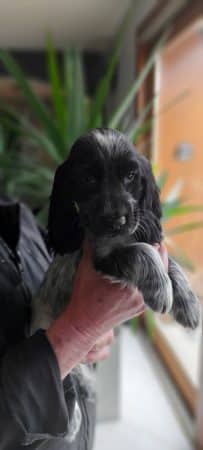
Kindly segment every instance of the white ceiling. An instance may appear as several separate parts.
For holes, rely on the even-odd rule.
[[[23,49],[34,48],[39,49],[44,47],[45,37],[48,32],[51,32],[54,38],[55,45],[59,48],[63,48],[74,44],[87,48],[96,48],[107,45],[115,33],[129,5],[130,0],[11,0],[0,0],[0,47],[15,48]]]

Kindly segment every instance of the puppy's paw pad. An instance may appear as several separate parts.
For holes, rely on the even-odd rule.
[[[184,326],[193,330],[199,326],[201,318],[200,305],[198,300],[192,292],[191,293],[189,300],[180,302],[179,303],[178,305],[174,304],[172,312],[173,316],[177,322]]]
[[[164,314],[170,312],[172,308],[173,302],[173,290],[171,281],[167,274],[166,273],[165,290],[165,295],[163,295],[162,304],[162,308],[160,312]]]
[[[161,313],[165,313],[170,312],[173,304],[173,291],[171,282],[167,274],[163,272],[162,276],[161,281],[159,285],[155,284],[151,285],[149,289],[149,286],[146,293],[146,302],[151,309],[156,312]]]

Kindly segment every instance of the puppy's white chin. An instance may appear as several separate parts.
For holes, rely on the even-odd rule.
[[[138,219],[135,225],[133,225],[135,226],[131,228],[133,229],[131,229],[129,234],[130,234],[131,237],[137,230],[140,224],[140,220]]]

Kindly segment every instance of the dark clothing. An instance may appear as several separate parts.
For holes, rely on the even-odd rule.
[[[29,323],[31,298],[36,294],[51,260],[44,241],[31,213],[25,206],[1,200],[0,207],[0,299],[1,303],[0,326],[0,450],[42,449],[57,450],[88,450],[92,447],[95,413],[95,402],[94,393],[82,385],[78,376],[73,372],[68,375],[62,384],[59,369],[55,355],[43,331],[39,331],[31,337],[26,338],[26,329]]]

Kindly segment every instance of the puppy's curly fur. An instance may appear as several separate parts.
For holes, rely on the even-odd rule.
[[[46,277],[34,309],[32,329],[49,326],[50,322],[62,311],[68,301],[67,291],[71,295],[72,284],[76,268],[80,258],[82,244],[85,237],[91,242],[95,268],[112,279],[118,279],[125,283],[133,283],[143,294],[145,303],[155,311],[162,312],[169,311],[180,324],[194,329],[199,323],[199,304],[189,285],[182,270],[174,260],[169,257],[169,270],[167,275],[157,251],[153,248],[151,244],[160,243],[163,238],[161,223],[161,207],[158,190],[152,172],[150,164],[146,158],[138,154],[125,136],[117,131],[109,129],[95,129],[80,137],[73,146],[69,158],[57,169],[51,196],[48,226],[50,240],[55,256]]]

